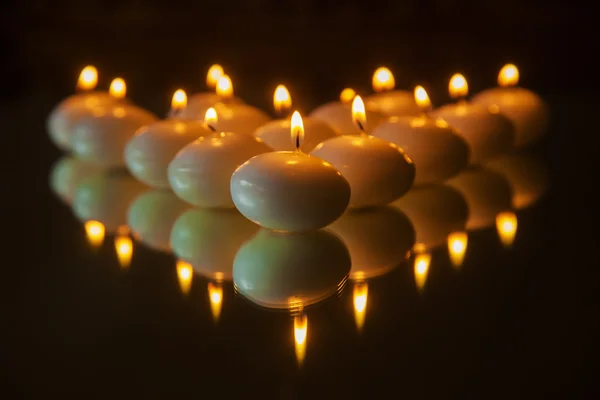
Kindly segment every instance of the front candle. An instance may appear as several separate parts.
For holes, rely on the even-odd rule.
[[[373,90],[377,93],[365,98],[365,103],[367,110],[378,112],[388,117],[395,116],[418,115],[422,112],[414,100],[412,92],[403,90],[394,90],[395,86],[395,79],[392,73],[388,68],[380,67],[373,74],[372,82]]]

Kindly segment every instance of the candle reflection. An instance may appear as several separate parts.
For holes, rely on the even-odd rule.
[[[222,308],[223,296],[223,289],[222,282],[216,281],[218,282],[208,282],[208,290],[210,306],[212,315],[215,322],[218,322],[221,312]]]
[[[365,322],[366,316],[366,312],[368,300],[368,282],[355,282],[353,290],[353,301],[355,321],[358,331],[361,332]]]
[[[462,231],[460,232],[454,232],[449,235],[447,240],[449,256],[453,266],[457,268],[461,266],[464,260],[467,248],[468,242],[468,236],[466,232]]]
[[[297,361],[300,366],[303,364],[306,354],[307,337],[308,321],[306,314],[301,313],[301,314],[294,316],[294,330],[295,352]]]
[[[508,248],[511,247],[514,242],[517,230],[518,224],[517,217],[514,212],[507,211],[500,213],[496,216],[496,228],[500,239],[503,245]]]
[[[429,270],[431,259],[431,255],[428,253],[424,253],[416,255],[414,263],[414,273],[417,289],[422,292],[426,283],[427,278]]]
[[[92,247],[97,248],[101,246],[104,240],[105,234],[105,226],[101,222],[93,220],[85,222],[84,226],[85,228],[86,236],[89,243]]]
[[[178,260],[176,264],[177,275],[180,288],[183,294],[186,295],[190,292],[193,276],[193,270],[191,264],[182,260]]]
[[[132,240],[129,236],[129,230],[127,226],[123,226],[118,229],[118,233],[114,241],[115,248],[119,263],[122,268],[128,268],[131,262],[132,257],[133,253],[133,244]]]

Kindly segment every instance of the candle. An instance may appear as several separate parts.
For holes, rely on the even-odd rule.
[[[332,234],[323,230],[291,234],[270,231],[263,228],[250,240],[242,246],[235,257],[233,269],[233,281],[239,293],[254,303],[264,307],[278,309],[303,308],[321,301],[336,293],[345,281],[350,269],[350,256],[342,241]]]
[[[318,107],[309,114],[309,117],[322,120],[334,128],[339,135],[347,135],[360,134],[361,132],[357,125],[353,122],[352,115],[352,109],[351,104],[356,94],[354,90],[350,88],[346,88],[340,93],[340,102],[330,102]],[[377,112],[366,110],[366,117],[369,122],[367,129],[368,134],[381,123],[387,119],[387,117]]]
[[[51,112],[47,123],[47,127],[49,135],[53,143],[62,150],[69,151],[72,149],[72,144],[73,128],[82,117],[89,116],[95,107],[108,104],[121,103],[126,103],[125,97],[126,89],[124,81],[120,78],[113,79],[108,93],[94,90],[97,87],[98,75],[96,68],[92,66],[87,66],[81,71],[77,85],[78,93],[68,97],[59,103]]]
[[[212,133],[201,120],[185,120],[177,118],[171,118],[166,120],[161,120],[141,128],[127,144],[125,150],[125,161],[131,174],[142,182],[154,188],[170,188],[167,171],[169,163],[182,148],[199,137],[208,135]],[[172,109],[176,111],[185,108],[186,93],[182,90],[177,90],[173,96]],[[177,111],[171,114],[177,115]]]
[[[217,132],[215,127],[220,114],[218,116],[214,108],[210,108],[207,112],[205,119],[206,124],[213,133],[209,136],[202,136],[182,149],[169,164],[168,171],[168,177],[172,188],[176,195],[190,204],[202,207],[234,207],[230,190],[230,181],[232,173],[247,160],[257,155],[271,151],[269,147],[253,136],[228,132]]]
[[[319,158],[303,153],[300,149],[304,132],[301,115],[297,111],[292,115],[291,126],[291,134],[296,150],[265,153],[252,158],[236,169],[231,178],[231,195],[237,209],[247,218],[263,227],[283,231],[304,231],[322,228],[335,220],[346,210],[350,197],[350,186],[345,178],[329,163]]]
[[[181,117],[187,119],[201,119],[205,114],[207,109],[222,101],[228,101],[234,103],[242,103],[243,101],[237,97],[233,97],[233,94],[230,77],[226,75],[222,66],[218,64],[214,64],[209,69],[206,76],[206,83],[207,87],[214,90],[196,93],[192,94],[189,99],[187,108],[182,113]]]
[[[255,130],[254,135],[259,138],[276,151],[291,151],[295,149],[294,145],[289,139],[289,134],[291,127],[291,122],[290,118],[284,118],[269,122]],[[308,117],[303,119],[305,133],[304,140],[300,148],[303,152],[309,152],[318,144],[327,139],[337,136],[336,132],[328,123],[318,119]],[[274,99],[274,107],[280,115],[284,115],[285,112],[290,110],[292,102],[289,92],[283,85],[279,85],[275,90]]]
[[[103,170],[91,164],[86,163],[71,156],[63,156],[52,167],[50,175],[50,186],[52,191],[63,201],[67,204],[72,203],[77,185],[83,180],[92,175]]]
[[[414,163],[416,168],[416,173],[414,185],[421,185],[441,182],[457,174],[468,165],[470,150],[465,140],[443,120],[430,118],[425,113],[429,110],[431,103],[425,89],[418,85],[415,89],[415,101],[422,108],[423,112],[420,116],[411,116],[391,117],[388,121],[381,124],[372,132],[373,136],[389,141],[402,148]]]
[[[419,107],[415,102],[412,92],[401,90],[394,90],[395,86],[395,79],[391,71],[385,67],[380,67],[374,73],[372,79],[372,86],[376,94],[366,97],[365,102],[367,110],[378,112],[388,117],[395,116],[418,115],[422,112]]]
[[[468,143],[471,149],[470,164],[480,164],[485,160],[510,151],[514,143],[514,126],[510,120],[500,113],[498,107],[489,107],[478,104],[467,103],[465,99],[468,93],[468,85],[464,76],[460,74],[454,74],[451,79],[449,85],[450,96],[460,100],[456,103],[443,106],[433,111],[430,115],[435,118],[441,118],[458,131]]]
[[[352,105],[354,121],[362,132],[358,135],[343,135],[325,141],[319,144],[310,154],[323,159],[338,169],[349,182],[351,189],[350,208],[360,208],[387,204],[399,198],[409,190],[414,180],[415,174],[415,169],[412,162],[399,147],[393,143],[365,134],[366,118],[364,104],[360,96],[356,96]]]
[[[514,123],[516,130],[516,137],[515,146],[521,148],[529,145],[537,141],[545,132],[547,128],[549,116],[548,108],[545,103],[538,95],[531,91],[517,86],[519,79],[519,72],[516,66],[512,64],[507,64],[500,71],[498,77],[498,83],[499,87],[486,90],[474,96],[472,102],[476,104],[480,104],[484,106],[495,106],[507,117]]]
[[[171,253],[170,236],[171,230],[177,218],[191,206],[181,200],[171,192],[157,189],[151,189],[137,196],[133,202],[129,206],[127,214],[127,222],[135,238],[150,248],[160,251]]]

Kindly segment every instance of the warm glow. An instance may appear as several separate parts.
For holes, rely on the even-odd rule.
[[[209,107],[205,114],[204,121],[204,123],[209,126],[213,126],[217,123],[218,119],[218,116],[216,111],[213,107]]]
[[[121,78],[116,78],[112,80],[112,81],[109,88],[109,92],[111,96],[117,99],[121,99],[125,97],[126,93],[126,85],[125,81]]]
[[[468,236],[466,232],[453,232],[448,236],[447,241],[448,250],[450,259],[452,263],[455,267],[460,267],[463,263],[468,243]]]
[[[181,289],[184,294],[188,294],[191,288],[192,281],[193,275],[193,269],[190,263],[180,260],[178,260],[176,264],[177,273],[179,284]]]
[[[218,80],[216,88],[216,94],[222,98],[227,99],[233,97],[233,87],[231,79],[228,75],[222,75]]]
[[[211,312],[215,321],[218,321],[221,313],[223,297],[223,291],[222,284],[209,282],[208,285],[208,290]]]
[[[415,259],[414,268],[414,272],[416,284],[418,289],[421,290],[424,288],[426,282],[430,264],[431,259],[431,255],[427,253],[422,254],[418,254]]]
[[[97,247],[101,246],[104,240],[105,234],[105,228],[102,223],[97,221],[92,220],[86,222],[84,226],[85,228],[86,234],[88,241],[92,247]]]
[[[294,111],[294,112],[291,118],[291,137],[297,151],[299,149],[304,136],[304,129],[302,117],[298,111]]]
[[[308,324],[307,318],[305,314],[301,314],[294,317],[294,331],[295,347],[296,359],[301,366],[305,358],[306,350],[307,328]]]
[[[415,100],[418,106],[422,109],[429,109],[431,106],[431,102],[427,93],[423,86],[416,86],[414,92],[414,94]]]
[[[358,126],[360,130],[364,133],[366,128],[366,119],[365,106],[363,101],[361,97],[357,95],[354,99],[352,103],[352,119],[354,123]]]
[[[215,88],[219,79],[224,75],[224,71],[222,67],[218,64],[214,64],[209,68],[206,79],[206,83],[209,88]]]
[[[395,87],[395,81],[394,77],[392,73],[388,68],[384,67],[379,67],[374,73],[372,79],[372,84],[374,92],[380,92],[388,90],[393,90]]]
[[[176,90],[172,97],[171,108],[173,110],[179,110],[184,109],[187,105],[187,96],[186,92],[182,89],[177,89],[179,90]]]
[[[344,88],[340,94],[340,100],[342,103],[347,104],[351,103],[355,96],[356,96],[356,92],[351,88]]]
[[[97,69],[93,66],[86,66],[81,72],[78,79],[77,88],[81,90],[92,90],[96,88],[98,80],[98,74]]]
[[[116,237],[114,242],[115,246],[116,253],[120,264],[122,268],[126,268],[130,265],[133,253],[133,244],[132,239],[128,236],[122,235]]]
[[[277,113],[282,113],[286,112],[290,110],[292,105],[292,101],[291,96],[288,90],[285,86],[280,84],[276,88],[274,92],[273,100],[274,108]]]
[[[461,74],[458,73],[453,75],[449,82],[449,93],[452,98],[462,98],[468,96],[468,85],[465,77]]]
[[[355,321],[358,331],[362,331],[364,324],[366,316],[366,312],[368,297],[368,284],[365,282],[355,282],[353,290],[353,301]]]
[[[507,211],[499,213],[496,217],[496,226],[498,234],[502,242],[505,247],[510,247],[514,242],[518,226],[517,217],[514,212]]]
[[[517,67],[513,64],[505,64],[500,71],[498,77],[498,84],[503,87],[517,86],[519,79],[519,72]]]

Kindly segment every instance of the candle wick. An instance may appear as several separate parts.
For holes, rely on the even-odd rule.
[[[214,126],[210,124],[207,124],[207,126],[212,132],[216,132],[216,130]]]
[[[300,136],[298,133],[296,136],[296,151],[299,151],[300,149]]]
[[[357,120],[356,123],[358,126],[359,130],[363,133],[365,133],[365,130],[363,124],[362,125],[361,121]]]

